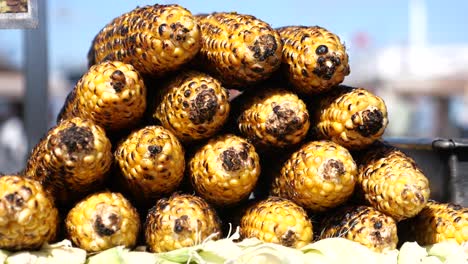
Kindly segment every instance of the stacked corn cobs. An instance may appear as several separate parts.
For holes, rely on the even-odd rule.
[[[225,12],[197,15],[178,5],[155,5],[137,8],[116,18],[96,34],[88,54],[89,68],[69,94],[57,119],[57,123],[32,150],[24,171],[15,175],[5,175],[0,178],[0,247],[9,250],[35,249],[44,243],[66,238],[88,252],[97,252],[120,245],[130,248],[144,244],[149,252],[165,252],[225,237],[230,227],[239,226],[241,238],[254,238],[299,249],[313,241],[340,236],[358,242],[378,252],[395,249],[402,241],[416,241],[422,245],[451,240],[461,243],[468,241],[468,208],[430,200],[430,188],[428,180],[412,159],[381,140],[388,122],[385,102],[370,90],[341,84],[350,72],[346,48],[338,36],[320,26],[290,26],[275,28],[254,16]]]

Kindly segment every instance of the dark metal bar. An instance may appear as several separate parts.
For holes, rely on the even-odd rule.
[[[461,177],[460,179],[460,174],[458,170],[458,162],[459,162],[457,154],[451,153],[448,159],[448,164],[450,173],[449,184],[450,201],[457,204],[463,204],[464,202],[464,192],[463,188],[461,188],[463,185]]]
[[[35,145],[47,130],[48,126],[48,65],[47,38],[46,1],[38,1],[38,20],[39,26],[35,29],[28,29],[24,31],[24,62],[25,84],[24,111],[24,118],[25,126],[28,142],[28,149]]]

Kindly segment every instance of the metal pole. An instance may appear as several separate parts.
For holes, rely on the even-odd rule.
[[[28,142],[28,149],[31,149],[40,139],[48,129],[48,64],[47,41],[47,23],[46,4],[47,0],[37,0],[38,16],[38,20],[39,26],[35,29],[30,29],[24,30],[24,65],[25,81],[24,110],[24,118],[25,126]]]
[[[450,201],[453,203],[462,205],[467,207],[467,201],[465,199],[466,195],[465,194],[466,190],[464,190],[464,185],[463,172],[459,170],[458,166],[459,162],[458,157],[456,153],[451,153],[449,157],[448,163],[450,172],[449,186],[450,190]]]

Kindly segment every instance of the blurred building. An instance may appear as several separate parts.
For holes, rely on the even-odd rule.
[[[24,165],[25,159],[29,152],[27,144],[26,131],[24,130],[23,101],[25,90],[24,79],[24,75],[22,71],[12,66],[4,57],[0,56],[0,171],[4,173],[13,173],[22,169]],[[49,127],[53,125],[54,118],[62,104],[70,86],[69,81],[59,75],[53,75],[50,80],[49,87],[49,110],[50,122]]]
[[[409,30],[408,43],[384,47],[369,51],[362,52],[358,50],[353,58],[352,73],[345,81],[351,84],[370,87],[385,100],[388,108],[390,124],[386,132],[388,136],[443,137],[465,137],[468,130],[468,70],[468,45],[432,45],[427,43],[427,19],[425,3],[423,0],[411,0],[409,7]],[[356,40],[361,41],[367,39],[360,34]]]

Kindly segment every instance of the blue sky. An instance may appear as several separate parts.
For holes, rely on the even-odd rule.
[[[308,25],[320,25],[339,35],[347,44],[352,53],[354,48],[353,37],[357,32],[366,32],[370,38],[371,47],[378,47],[405,43],[407,39],[408,9],[408,2],[403,0],[385,1],[358,0],[354,1],[337,0],[321,1],[301,1],[297,0],[275,1],[259,0],[241,1],[222,1],[218,0],[198,1],[160,1],[159,3],[177,3],[185,7],[194,13],[218,11],[236,11],[240,13],[252,14],[276,27],[295,24]],[[91,41],[96,33],[113,18],[138,6],[158,3],[155,1],[93,0],[68,1],[60,0],[48,0],[48,28],[50,65],[53,70],[86,64],[86,55]],[[443,1],[427,0],[428,17],[428,41],[432,44],[445,44],[468,43],[468,36],[466,28],[468,24],[468,17],[465,13],[468,9],[468,1],[459,0]],[[22,32],[18,30],[6,30],[0,29],[0,53],[7,54],[13,63],[20,65],[22,58]]]

